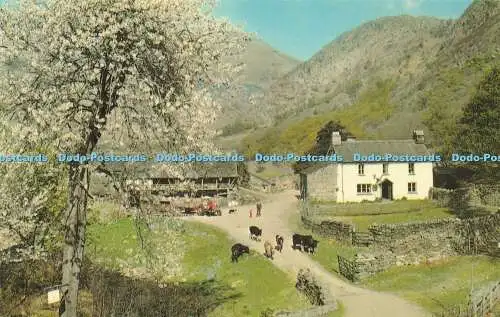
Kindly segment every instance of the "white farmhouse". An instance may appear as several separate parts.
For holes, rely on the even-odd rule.
[[[299,172],[301,197],[316,200],[342,202],[360,202],[366,200],[372,201],[378,199],[392,200],[397,199],[423,199],[428,198],[429,192],[433,185],[433,161],[440,161],[439,157],[431,154],[423,143],[424,139],[423,131],[413,131],[413,139],[403,140],[363,140],[349,139],[342,141],[339,132],[332,132],[332,153],[343,158],[343,162],[321,163],[315,163]],[[386,160],[385,154],[396,156],[407,156],[414,162]],[[369,156],[373,158],[380,154],[382,161],[360,161],[358,156]]]

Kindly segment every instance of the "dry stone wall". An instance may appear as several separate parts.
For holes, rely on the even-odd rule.
[[[353,232],[353,226],[339,221],[325,221],[317,222],[303,216],[302,221],[305,227],[309,229],[314,233],[327,237],[335,239],[339,241],[351,241]]]
[[[359,280],[367,277],[374,274],[385,271],[391,267],[395,266],[397,262],[397,258],[394,254],[381,251],[377,252],[369,252],[357,253],[353,261],[354,271],[355,280]]]
[[[492,256],[498,256],[498,244],[500,240],[500,213],[462,220],[458,219],[446,219],[409,224],[380,225],[372,226],[370,231],[376,235],[375,244],[371,246],[370,250],[356,255],[353,261],[356,278],[361,279],[365,277],[385,270],[393,266],[412,265],[423,263],[430,263],[451,256],[461,254],[486,254]]]
[[[485,185],[477,184],[453,190],[449,190],[440,188],[432,188],[430,194],[433,200],[437,202],[440,206],[450,208],[459,216],[467,217],[474,215],[487,213],[493,210],[500,210],[500,185]]]
[[[367,230],[372,234],[374,242],[378,244],[390,244],[395,240],[403,239],[409,236],[415,236],[415,238],[427,238],[432,235],[448,235],[453,233],[460,224],[460,220],[456,218],[446,218],[434,220],[410,223],[407,223],[372,225]]]
[[[364,277],[386,270],[392,266],[413,265],[421,263],[430,263],[450,256],[462,254],[486,254],[492,256],[499,256],[498,243],[500,243],[500,213],[465,219],[448,218],[411,223],[373,225],[369,227],[369,234],[373,241],[368,250],[357,254],[351,261],[352,271],[349,275],[356,277],[352,280],[358,280]],[[316,233],[342,241],[348,242],[353,230],[352,226],[336,221],[324,221],[316,223],[303,217],[304,223]]]
[[[489,216],[471,218],[463,220],[458,233],[461,239],[460,239],[458,247],[461,253],[466,254],[475,254],[480,253],[487,254],[491,256],[499,256],[499,250],[498,245],[500,242],[500,212]]]

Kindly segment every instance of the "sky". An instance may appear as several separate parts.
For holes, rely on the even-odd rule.
[[[342,33],[350,30],[363,23],[380,17],[407,14],[419,16],[432,16],[446,19],[459,17],[473,0],[219,0],[219,5],[214,12],[216,16],[227,17],[234,23],[243,25],[245,31],[257,33],[260,38],[278,50],[290,56],[303,61],[308,59],[322,48]],[[6,1],[0,0],[0,4]]]
[[[305,60],[309,58],[342,33],[350,30],[363,23],[380,17],[406,14],[418,16],[432,16],[447,19],[459,17],[472,2],[472,0],[219,0],[220,2],[214,13],[218,16],[228,18],[234,23],[243,25],[245,31],[257,33],[260,38],[283,53],[300,60]]]

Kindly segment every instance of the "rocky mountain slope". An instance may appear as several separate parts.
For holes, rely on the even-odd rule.
[[[241,124],[239,119],[243,116],[251,122],[256,121],[257,116],[259,109],[255,107],[253,100],[264,93],[273,82],[277,80],[296,67],[301,62],[274,49],[264,42],[255,38],[248,45],[244,54],[240,60],[229,61],[236,64],[244,62],[245,66],[238,76],[231,91],[223,92],[217,96],[223,105],[223,112],[220,117],[218,124],[220,128],[234,123]],[[245,126],[252,125],[250,123]]]
[[[331,109],[340,108],[353,103],[361,90],[375,80],[398,76],[403,78],[421,70],[419,65],[425,57],[430,55],[437,50],[442,36],[438,31],[447,22],[432,18],[417,18],[409,16],[399,16],[382,18],[362,25],[349,32],[344,33],[337,39],[326,46],[309,60],[301,65],[272,85],[271,89],[267,92],[261,106],[274,109],[278,118],[285,117],[290,113],[317,108]]]
[[[259,135],[254,133],[243,141],[243,148],[247,151],[293,150],[301,151],[310,146],[318,129],[330,119],[339,120],[355,134],[361,137],[372,137],[397,138],[408,137],[413,129],[422,128],[431,136],[437,146],[447,141],[447,133],[451,128],[462,107],[474,92],[475,86],[489,66],[500,62],[500,2],[496,0],[475,0],[458,20],[444,20],[427,17],[399,16],[381,18],[364,24],[344,34],[326,46],[309,60],[299,65],[292,71],[273,83],[257,103],[266,126],[270,127]]]
[[[278,51],[259,39],[253,38],[246,48],[244,54],[237,59],[227,61],[236,65],[244,64],[245,66],[237,76],[230,90],[217,92],[213,95],[222,105],[222,111],[216,123],[217,128],[225,133],[229,132],[233,133],[244,130],[247,128],[256,126],[258,121],[258,110],[252,103],[252,99],[263,94],[273,82],[280,78],[301,63],[301,62]],[[106,134],[102,139],[99,148],[103,150],[109,150],[113,149],[117,151],[122,148],[127,148],[127,145],[116,145],[117,136]],[[225,149],[232,149],[234,144],[239,144],[241,139],[235,142],[233,140],[229,141],[229,146],[217,142],[218,145]],[[119,135],[125,144],[128,142],[125,135]]]

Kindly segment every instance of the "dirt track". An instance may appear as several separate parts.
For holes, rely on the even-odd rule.
[[[376,292],[351,285],[330,273],[305,254],[291,249],[291,237],[294,233],[289,227],[288,221],[291,212],[298,215],[297,200],[294,195],[296,191],[287,191],[287,192],[270,195],[270,201],[263,204],[262,218],[249,217],[249,209],[253,208],[255,214],[255,206],[239,206],[237,213],[229,215],[225,209],[221,217],[188,217],[188,219],[214,225],[226,231],[236,240],[261,253],[264,252],[263,244],[266,239],[275,244],[275,234],[281,234],[285,240],[283,252],[275,255],[273,263],[282,270],[291,274],[295,277],[299,269],[308,267],[324,285],[332,296],[339,300],[344,304],[346,312],[344,317],[426,317],[431,315],[418,306],[408,302],[392,294]],[[263,229],[262,242],[250,241],[248,229],[249,225],[256,225]],[[321,252],[321,245],[319,245],[317,252]]]

